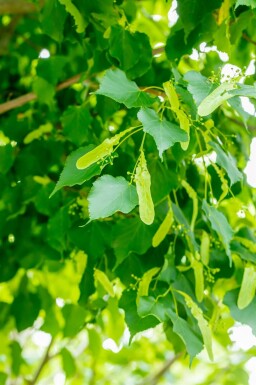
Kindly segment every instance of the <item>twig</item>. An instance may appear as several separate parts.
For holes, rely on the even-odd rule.
[[[183,352],[181,352],[166,362],[163,366],[155,375],[147,377],[144,381],[143,381],[138,385],[156,385],[165,372],[167,372],[170,367],[185,353]]]
[[[30,385],[35,385],[44,367],[47,363],[49,361],[50,357],[49,352],[50,354],[50,350],[53,344],[53,338],[52,338],[47,348],[44,356],[41,363],[38,368],[32,380],[26,382]]]
[[[246,40],[254,45],[256,45],[256,42],[249,37],[246,33],[242,33],[242,37]]]

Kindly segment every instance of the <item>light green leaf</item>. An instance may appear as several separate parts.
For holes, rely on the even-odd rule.
[[[229,258],[230,262],[230,267],[232,264],[232,260],[230,248],[230,242],[232,239],[233,235],[233,231],[226,218],[222,213],[215,208],[211,206],[210,207],[204,199],[202,207],[208,219],[210,220],[212,227],[217,233],[222,243]]]
[[[108,97],[120,103],[124,103],[127,108],[136,107],[144,107],[152,105],[156,98],[152,98],[147,94],[140,90],[136,83],[132,81],[127,78],[124,72],[118,69],[112,70],[110,69],[106,71],[104,76],[100,82],[100,88],[96,92],[96,94],[103,95]]]
[[[205,347],[209,356],[210,360],[213,360],[212,343],[212,335],[211,330],[208,324],[208,323],[203,316],[203,312],[202,311],[198,306],[187,294],[180,292],[185,298],[186,303],[187,305],[190,309],[192,314],[196,319],[198,321],[198,325],[202,335]]]
[[[61,350],[62,363],[63,369],[68,379],[74,376],[76,372],[76,366],[74,358],[70,352],[69,350],[64,347]]]
[[[92,188],[88,197],[90,220],[96,219],[103,218],[110,216],[116,212],[119,211],[126,213],[130,212],[138,203],[138,198],[136,188],[128,182],[125,178],[121,177],[114,177],[110,175],[103,175],[94,183]]]
[[[50,196],[50,197],[54,195],[60,189],[65,186],[72,186],[77,184],[80,185],[94,176],[100,174],[102,168],[96,163],[92,165],[85,170],[78,170],[76,167],[76,163],[79,158],[86,153],[90,152],[94,146],[90,145],[89,146],[80,148],[70,154],[67,159],[64,168],[56,185],[53,191]]]
[[[177,125],[166,120],[161,120],[160,118],[154,110],[147,108],[142,108],[138,113],[138,119],[142,122],[143,130],[153,136],[157,146],[161,159],[163,152],[172,146],[177,142],[187,142],[188,138],[187,134],[177,126]]]
[[[71,15],[74,19],[76,25],[76,29],[77,33],[82,33],[84,32],[87,25],[82,15],[75,5],[73,4],[71,0],[59,0],[60,3],[65,6],[66,11],[71,14]]]
[[[238,297],[237,305],[240,310],[241,310],[247,307],[253,300],[255,296],[256,284],[256,266],[248,263],[244,270],[244,272],[241,286]]]
[[[234,158],[228,153],[226,154],[218,144],[214,142],[209,142],[212,148],[216,151],[217,155],[217,157],[216,161],[218,165],[224,168],[227,173],[228,177],[230,178],[231,184],[232,185],[237,182],[243,179],[243,174],[237,169]]]
[[[237,0],[236,3],[235,9],[236,8],[241,5],[243,6],[244,5],[252,8],[256,8],[256,1],[254,0]]]
[[[99,282],[106,291],[111,297],[114,297],[115,295],[113,288],[113,286],[106,274],[103,271],[96,269],[94,271],[94,277],[95,281]]]
[[[210,114],[216,109],[225,101],[233,97],[232,93],[228,91],[231,91],[237,88],[236,84],[232,83],[223,83],[219,86],[204,99],[200,104],[198,108],[198,114],[201,116],[206,116]]]
[[[86,141],[88,140],[88,127],[90,123],[91,119],[88,109],[81,106],[70,106],[64,113],[61,118],[62,126],[63,124],[63,132],[66,137],[72,142],[78,146],[82,145]]]

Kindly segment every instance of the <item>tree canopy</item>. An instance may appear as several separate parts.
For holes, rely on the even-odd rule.
[[[250,155],[250,144],[256,132],[255,97],[256,0],[83,0],[0,0],[0,76],[0,274],[0,385],[68,384],[113,385],[123,383],[139,385],[168,384],[249,384],[246,364],[255,354],[255,345],[238,352],[230,337],[230,328],[238,323],[249,326],[256,337],[256,191],[248,183],[244,171]]]

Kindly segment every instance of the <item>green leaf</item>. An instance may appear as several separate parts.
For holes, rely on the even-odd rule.
[[[172,146],[177,142],[184,142],[188,140],[188,135],[175,124],[168,121],[164,119],[162,121],[154,110],[147,108],[142,108],[138,113],[138,118],[142,123],[144,132],[148,133],[152,135],[156,143],[159,153],[161,159],[163,152]]]
[[[65,325],[63,331],[64,336],[67,337],[74,337],[83,327],[86,313],[85,309],[78,305],[74,304],[66,304],[62,309],[63,316],[65,321]]]
[[[250,326],[252,329],[253,334],[256,336],[256,300],[255,296],[252,301],[247,307],[243,309],[239,309],[237,305],[238,297],[239,293],[239,289],[235,289],[235,290],[230,291],[225,295],[224,300],[224,304],[228,306],[230,310],[232,317],[237,321],[243,324]]]
[[[116,212],[119,211],[126,213],[130,212],[138,203],[138,199],[137,195],[136,188],[128,182],[125,178],[121,177],[114,177],[110,175],[104,175],[96,180],[94,183],[88,197],[90,220],[96,219],[103,218],[110,216]]]
[[[169,309],[167,313],[173,323],[173,331],[181,338],[185,345],[188,353],[190,357],[190,364],[195,356],[201,352],[203,348],[203,344],[201,339],[200,338],[193,330],[189,323],[187,322],[172,311],[170,310]]]
[[[208,14],[209,14],[214,10],[220,7],[221,3],[221,0],[214,0],[207,2],[204,0],[177,0],[178,8],[177,6],[177,11],[180,17],[186,33],[186,37],[199,23],[202,23],[202,19]]]
[[[150,66],[152,61],[152,50],[149,41],[148,37],[146,34],[139,32],[131,33],[128,29],[124,29],[121,25],[113,25],[111,28],[110,40],[109,41],[110,45],[109,52],[112,57],[118,60],[120,69],[124,71],[133,78],[138,77],[144,74]]]
[[[67,62],[67,58],[64,57],[66,56],[54,56],[47,58],[39,59],[36,69],[37,74],[39,77],[44,79],[51,84],[56,85],[61,78],[63,73],[63,69]]]
[[[61,351],[62,363],[63,369],[68,379],[74,376],[76,372],[77,368],[76,367],[75,361],[72,355],[68,349],[64,348],[62,348]]]
[[[242,7],[243,5],[246,6],[253,8],[256,8],[256,4],[255,0],[237,0],[236,3],[235,8],[236,8],[241,5]]]
[[[66,137],[72,142],[78,146],[82,145],[82,144],[88,140],[88,128],[91,122],[91,118],[88,109],[81,106],[69,106],[62,116],[61,120],[63,127],[63,132]]]
[[[106,71],[106,72],[100,83],[100,88],[96,92],[96,94],[103,95],[108,97],[120,103],[124,103],[127,108],[136,107],[143,107],[150,106],[155,100],[155,98],[152,98],[147,94],[139,89],[139,88],[135,82],[129,80],[126,76],[124,72],[118,69],[112,70],[111,69]]]
[[[202,207],[208,219],[210,220],[212,227],[217,233],[222,243],[229,258],[230,262],[230,267],[232,264],[232,258],[230,248],[230,242],[232,239],[233,235],[233,231],[226,218],[222,213],[215,208],[211,206],[210,207],[204,199]]]
[[[34,92],[37,96],[38,101],[43,104],[52,105],[54,100],[55,92],[55,86],[44,79],[40,77],[36,77],[34,81],[33,82],[33,90]]]
[[[217,158],[216,161],[218,165],[224,168],[227,173],[228,177],[230,178],[231,184],[232,185],[237,182],[243,179],[243,174],[237,169],[234,158],[233,158],[229,152],[227,155],[217,143],[211,141],[209,143],[214,150],[215,150],[217,154]]]
[[[63,32],[65,20],[67,16],[67,14],[65,11],[64,7],[60,4],[58,0],[48,0],[46,3],[42,13],[41,19],[41,23],[43,32],[44,33],[48,35],[53,39],[60,43],[63,39]],[[56,20],[58,20],[58,23],[56,23]]]
[[[70,154],[67,159],[64,168],[56,185],[53,191],[50,196],[50,197],[54,195],[60,189],[65,186],[72,186],[77,184],[80,185],[94,176],[100,174],[101,168],[96,162],[85,170],[78,170],[76,167],[76,163],[79,158],[86,153],[91,151],[94,146],[90,145],[88,146],[80,148]]]
[[[113,231],[113,241],[112,245],[117,259],[115,267],[116,267],[130,254],[128,253],[134,252],[139,254],[143,254],[150,248],[153,235],[155,231],[155,226],[148,226],[143,223],[139,218],[128,218],[130,219],[125,219],[117,223]]]
[[[198,107],[200,104],[214,88],[214,84],[210,82],[210,80],[196,71],[189,71],[184,75],[184,79],[188,82],[188,90],[192,95],[195,102]]]
[[[14,148],[10,145],[12,144],[7,144],[4,146],[0,146],[0,173],[5,174],[9,171],[13,164],[15,159],[14,152]]]
[[[125,290],[122,295],[119,302],[119,306],[124,309],[125,313],[125,320],[131,334],[130,341],[138,332],[146,330],[155,326],[160,322],[154,316],[147,316],[143,318],[140,318],[137,312],[136,301],[136,291],[129,291]]]
[[[198,306],[187,294],[179,292],[185,297],[186,304],[189,308],[190,309],[192,314],[198,322],[198,326],[201,332],[206,350],[211,361],[212,359],[213,361],[212,342],[212,335],[211,330],[208,323],[203,316],[203,312],[202,311]]]
[[[19,293],[15,298],[12,304],[11,308],[11,312],[15,319],[17,329],[19,332],[29,327],[31,327],[38,316],[40,309],[40,303],[39,299],[38,294],[28,292],[23,293]]]
[[[22,364],[22,349],[20,345],[17,341],[12,341],[10,345],[11,351],[12,363],[12,367],[11,365],[12,372],[15,376],[15,377],[19,376],[21,364]]]
[[[8,375],[6,373],[2,372],[0,372],[0,385],[5,385],[6,383],[6,379],[7,381]]]
[[[77,33],[82,33],[84,32],[87,25],[87,24],[82,15],[75,5],[73,4],[71,0],[59,0],[60,3],[65,6],[66,11],[71,14],[71,15],[74,19],[76,25],[76,29]]]

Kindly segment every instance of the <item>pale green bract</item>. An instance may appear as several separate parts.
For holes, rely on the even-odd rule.
[[[225,101],[234,96],[228,92],[237,88],[236,84],[230,83],[223,83],[218,87],[204,99],[201,103],[198,108],[198,114],[201,116],[206,116],[210,114],[216,109]]]

